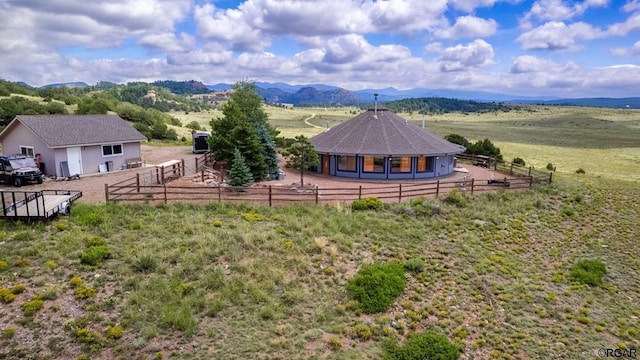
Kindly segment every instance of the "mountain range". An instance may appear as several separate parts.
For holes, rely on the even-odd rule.
[[[411,98],[439,97],[473,101],[566,106],[581,106],[640,109],[640,97],[616,98],[581,98],[577,99],[548,97],[525,97],[514,95],[475,91],[417,88],[405,90],[399,90],[391,87],[376,89],[349,90],[330,85],[319,84],[292,85],[284,83],[255,82],[256,89],[267,103],[284,104],[292,104],[298,106],[327,106],[356,105],[373,102],[374,94],[378,94],[378,101],[385,102]],[[221,83],[210,85],[206,85],[198,81],[192,80],[188,81],[157,81],[151,84],[161,86],[169,86],[170,90],[179,89],[178,93],[185,94],[200,94],[207,91],[220,91],[232,89],[233,84]],[[90,86],[82,82],[48,84],[42,87],[83,87]]]

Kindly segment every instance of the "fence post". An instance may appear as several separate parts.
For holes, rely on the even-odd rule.
[[[362,185],[360,185],[359,188],[358,199],[361,199],[362,191]]]
[[[197,172],[199,169],[199,162],[197,156],[195,159],[195,171]]]
[[[436,187],[436,193],[435,195],[437,199],[439,195],[440,183],[440,182],[441,181],[437,180]]]
[[[532,167],[531,166],[529,167],[528,176],[531,176]]]
[[[167,202],[167,191],[166,184],[167,183],[163,184],[164,200],[165,205]]]
[[[398,201],[400,204],[402,197],[402,185],[400,182],[399,187],[399,196]]]
[[[221,201],[221,186],[219,183],[217,188],[218,190],[218,200],[220,204]]]
[[[315,191],[315,200],[316,206],[319,202],[319,190],[317,185],[316,184]]]
[[[474,180],[476,179],[472,178],[471,181],[471,194],[473,194],[474,190]]]
[[[186,176],[186,172],[185,161],[184,159],[181,160],[182,174],[180,175],[180,170],[178,175],[180,176]]]
[[[136,173],[136,192],[139,193],[140,193],[140,174],[138,173]]]
[[[269,207],[272,207],[272,187],[273,186],[269,185],[268,190],[268,199]]]
[[[553,183],[552,182],[553,173],[551,171],[549,174],[549,184]]]
[[[513,163],[511,163],[510,166],[510,175],[513,175]]]
[[[204,183],[204,170],[202,170],[201,173],[201,182]]]
[[[105,202],[108,203],[109,203],[109,197],[108,188],[108,184],[105,183],[104,185],[105,191]],[[3,197],[3,201],[4,203],[4,199]]]

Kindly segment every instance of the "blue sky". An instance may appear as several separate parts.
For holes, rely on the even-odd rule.
[[[80,81],[92,84],[102,80],[119,83],[162,80],[198,80],[208,84],[246,80],[295,84],[325,83],[352,90],[393,87],[400,89],[420,88],[494,92],[519,96],[614,97],[640,96],[640,0],[533,0],[249,0],[243,1],[165,0],[0,0],[0,78],[39,86],[51,83]]]

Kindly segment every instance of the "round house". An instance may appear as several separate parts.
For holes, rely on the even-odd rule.
[[[449,175],[455,167],[455,155],[465,151],[464,147],[450,142],[419,127],[381,106],[375,107],[311,138],[320,159],[320,163],[317,168],[318,173],[340,177],[368,179],[423,179]]]

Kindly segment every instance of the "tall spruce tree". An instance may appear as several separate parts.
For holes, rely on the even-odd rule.
[[[257,129],[258,135],[260,140],[263,145],[265,152],[264,151],[265,160],[267,167],[267,175],[269,179],[277,179],[279,173],[277,152],[277,148],[275,143],[273,140],[272,135],[264,124],[258,124]]]
[[[214,152],[216,160],[223,160],[230,161],[233,157],[236,148],[240,151],[250,169],[254,180],[264,180],[273,170],[273,159],[277,159],[277,149],[270,144],[277,131],[267,124],[268,118],[266,113],[261,106],[262,100],[257,92],[254,84],[247,82],[239,82],[234,85],[233,92],[222,111],[224,116],[214,119],[210,122],[212,133],[208,140],[210,147]],[[265,135],[271,134],[271,138],[259,134],[262,128],[266,129]]]
[[[250,185],[254,180],[249,167],[246,163],[244,158],[239,149],[235,147],[234,151],[234,155],[228,175],[228,184],[232,186],[242,187]]]

